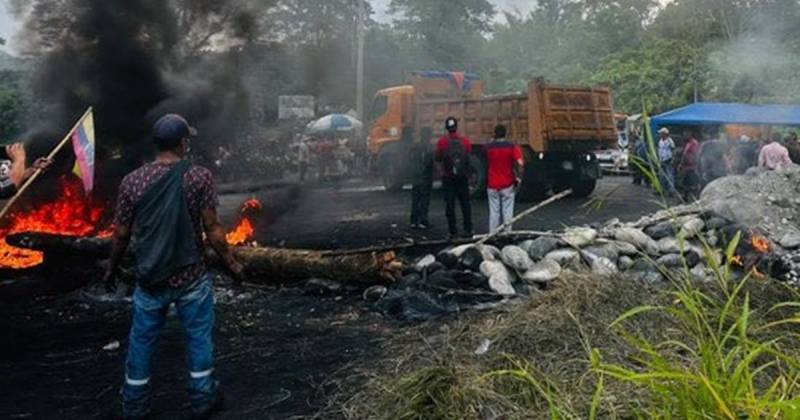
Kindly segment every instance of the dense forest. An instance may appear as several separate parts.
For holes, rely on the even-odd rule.
[[[800,95],[796,69],[800,59],[800,2],[791,0],[537,0],[532,12],[503,12],[489,0],[390,0],[387,19],[377,21],[369,0],[363,6],[367,16],[365,50],[366,104],[376,89],[404,82],[411,71],[424,69],[463,70],[479,73],[493,93],[518,91],[532,78],[541,76],[553,82],[608,85],[614,88],[616,109],[633,114],[647,107],[654,113],[695,101],[798,102]],[[184,69],[201,57],[236,54],[236,71],[242,77],[236,91],[247,92],[251,118],[261,126],[270,126],[277,116],[278,94],[309,94],[317,96],[320,104],[336,111],[355,107],[355,76],[358,0],[297,0],[201,1],[175,0],[168,2],[175,19],[172,36],[143,37],[149,48],[163,52],[169,69]],[[45,55],[65,43],[63,28],[75,24],[75,17],[88,0],[19,0],[10,3],[11,12],[25,22],[14,43],[24,65],[0,65],[0,137],[9,138],[25,128],[24,116],[37,96],[37,80],[27,68],[36,68]],[[2,63],[19,60],[2,57]]]

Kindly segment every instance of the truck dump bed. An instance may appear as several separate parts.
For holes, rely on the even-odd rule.
[[[616,145],[617,135],[613,117],[610,90],[604,87],[584,87],[549,85],[534,80],[529,85],[527,94],[491,96],[476,98],[417,100],[416,125],[418,130],[424,127],[431,127],[434,133],[439,133],[446,117],[453,116],[459,120],[462,133],[475,144],[485,144],[492,136],[495,124],[504,124],[510,132],[508,138],[522,145],[528,145],[537,152],[558,151],[583,152]]]

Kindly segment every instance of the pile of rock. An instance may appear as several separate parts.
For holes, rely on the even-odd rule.
[[[671,273],[688,269],[693,279],[704,282],[712,277],[709,257],[719,265],[726,263],[722,251],[737,232],[742,232],[742,244],[754,235],[767,238],[770,251],[759,255],[745,245],[738,252],[751,254],[739,268],[742,273],[753,267],[774,278],[800,284],[800,230],[797,224],[800,216],[800,167],[793,167],[783,171],[758,172],[718,179],[707,187],[698,202],[661,211],[629,224],[613,220],[601,225],[572,227],[560,232],[548,232],[521,239],[519,234],[501,236],[491,245],[468,244],[447,248],[435,255],[427,255],[415,262],[412,270],[397,284],[387,289],[367,291],[378,309],[397,318],[415,320],[437,314],[462,310],[467,306],[484,305],[521,295],[529,295],[567,272],[588,272],[598,276],[626,275],[650,284],[663,284]]]

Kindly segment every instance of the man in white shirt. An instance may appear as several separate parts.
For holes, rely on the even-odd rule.
[[[659,176],[662,188],[666,190],[667,194],[672,195],[675,190],[674,185],[674,176],[673,159],[675,144],[673,140],[670,136],[670,131],[666,128],[662,128],[658,131],[659,137],[658,150],[658,154],[660,165],[660,172]]]

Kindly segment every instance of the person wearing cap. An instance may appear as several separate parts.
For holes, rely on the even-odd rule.
[[[435,155],[435,160],[441,163],[442,171],[442,186],[444,193],[446,212],[450,236],[454,237],[458,235],[454,201],[458,200],[461,208],[463,220],[464,236],[470,237],[473,235],[469,183],[473,172],[469,162],[472,149],[469,139],[458,134],[458,121],[453,116],[445,119],[445,128],[447,133],[438,140]]]
[[[667,195],[672,195],[675,189],[673,159],[675,144],[668,129],[664,127],[658,130],[659,137],[658,150],[658,155],[660,166],[659,177],[662,188],[666,188]]]
[[[115,214],[111,257],[103,280],[110,293],[116,289],[115,275],[121,259],[133,236],[133,251],[136,262],[132,320],[122,393],[122,409],[124,418],[143,418],[149,414],[151,361],[160,332],[165,323],[169,307],[174,304],[186,337],[188,377],[192,415],[203,418],[221,407],[222,395],[213,374],[213,352],[212,333],[214,321],[214,298],[212,278],[204,261],[204,232],[212,246],[236,277],[242,273],[242,266],[235,259],[225,240],[225,233],[216,214],[218,202],[210,170],[189,163],[185,158],[190,140],[197,132],[178,114],[166,114],[153,125],[152,135],[157,151],[156,159],[125,176],[120,185]]]

